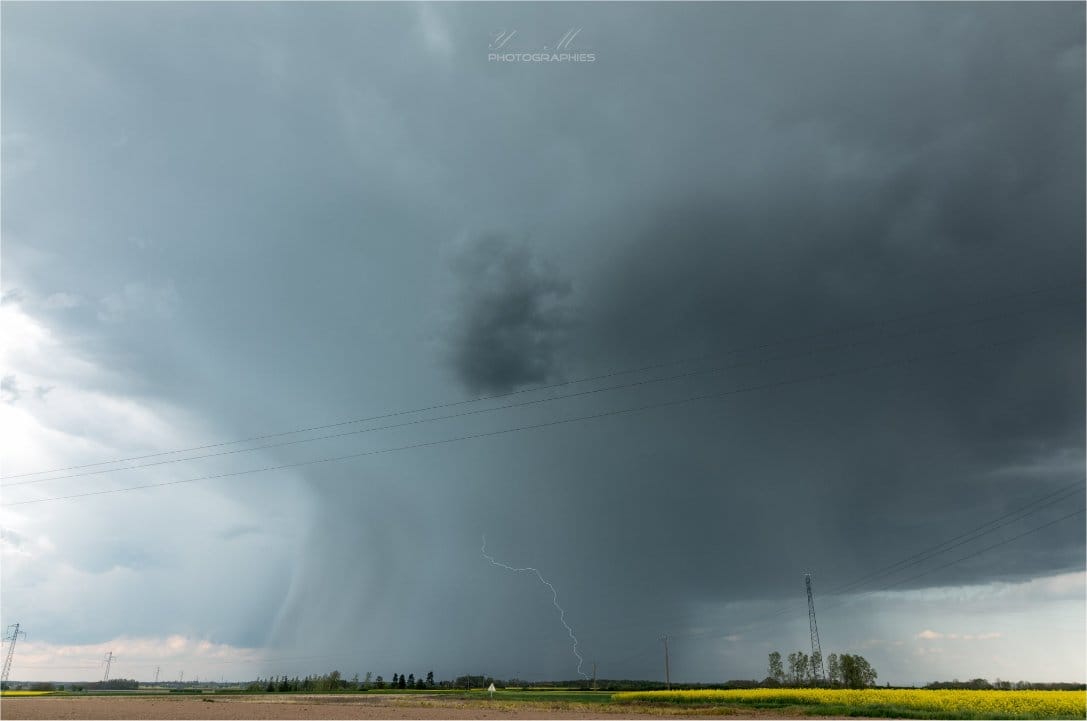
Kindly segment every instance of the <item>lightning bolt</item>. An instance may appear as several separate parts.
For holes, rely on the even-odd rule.
[[[486,552],[486,539],[484,534],[482,538],[481,554],[494,566],[514,572],[534,573],[538,579],[552,591],[553,599],[553,604],[559,612],[560,621],[567,632],[572,642],[572,651],[578,660],[577,673],[587,679],[591,677],[582,671],[584,660],[578,649],[578,640],[572,629],[565,619],[565,611],[559,604],[557,600],[557,592],[553,585],[544,578],[539,570],[530,567],[522,568],[516,568],[497,561]]]

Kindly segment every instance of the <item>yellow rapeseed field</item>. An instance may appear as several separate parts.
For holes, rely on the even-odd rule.
[[[0,695],[5,696],[40,696],[49,694],[54,692],[46,691],[13,690],[4,690],[0,691]]]
[[[1087,691],[1012,691],[893,689],[761,689],[666,691],[624,692],[613,694],[613,700],[620,702],[672,702],[702,704],[751,704],[845,706],[854,709],[904,709],[939,718],[1007,718],[1082,719],[1087,717]]]

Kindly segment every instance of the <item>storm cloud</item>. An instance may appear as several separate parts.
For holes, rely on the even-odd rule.
[[[473,394],[493,394],[554,380],[560,376],[559,357],[570,326],[570,311],[564,304],[571,291],[570,284],[559,277],[556,271],[534,256],[531,248],[496,235],[489,235],[470,242],[461,249],[451,264],[459,286],[458,308],[453,332],[451,356],[457,375]]]
[[[5,518],[5,545],[2,614],[58,644],[96,645],[125,636],[225,643],[247,660],[237,673],[394,672],[572,678],[571,645],[538,581],[494,567],[480,554],[481,535],[501,562],[539,568],[555,586],[584,652],[606,677],[660,677],[659,634],[673,634],[673,677],[703,681],[762,675],[766,651],[802,649],[809,639],[802,573],[814,571],[825,650],[862,651],[892,683],[981,676],[1082,678],[1084,531],[1084,467],[1084,8],[1074,4],[121,4],[4,6],[3,101],[4,377],[51,392],[0,406],[11,428],[6,475],[327,426],[271,438],[255,451],[3,489]],[[490,63],[487,45],[500,28],[518,29],[515,51],[542,49],[571,29],[593,63]],[[978,527],[992,531],[906,568],[891,565]],[[127,487],[291,464],[289,468],[132,492]],[[225,601],[216,585],[241,581],[251,590]],[[120,493],[61,501],[54,497],[100,490]]]

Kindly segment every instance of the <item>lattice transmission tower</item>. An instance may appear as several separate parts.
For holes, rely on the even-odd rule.
[[[822,656],[813,597],[811,574],[809,573],[805,575],[805,581],[807,596],[812,653],[811,662],[812,674],[816,682],[821,683],[825,681],[825,675]]]
[[[8,627],[3,639],[9,643],[2,670],[2,674],[0,674],[0,682],[5,684],[8,681],[13,659],[14,650],[20,635],[24,638],[26,637],[25,631],[20,631],[20,624],[16,623]]]
[[[105,670],[103,678],[103,682],[107,682],[109,679],[110,670],[112,662],[115,658],[112,651],[105,654],[103,662],[105,665]]]

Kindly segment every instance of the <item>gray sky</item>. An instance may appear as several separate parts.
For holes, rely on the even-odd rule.
[[[555,587],[585,659],[607,677],[663,677],[658,635],[672,634],[672,677],[699,682],[764,676],[766,652],[807,647],[803,573],[814,572],[824,652],[862,652],[892,684],[956,677],[1084,680],[1084,533],[1084,501],[1084,9],[1078,4],[105,4],[16,3],[3,6],[3,591],[2,620],[27,629],[12,677],[96,678],[102,652],[117,653],[113,676],[233,678],[328,671],[575,678],[578,664],[546,586],[488,563],[480,548],[512,567],[536,567]],[[509,397],[195,452],[192,456],[398,424],[395,428],[127,470],[108,465],[29,477],[20,474],[212,444],[513,392]],[[502,52],[539,53],[579,27],[567,50],[592,56],[577,62],[493,62],[498,33],[516,31]],[[982,526],[933,559],[914,555]],[[125,488],[232,473],[225,477],[139,490]]]

